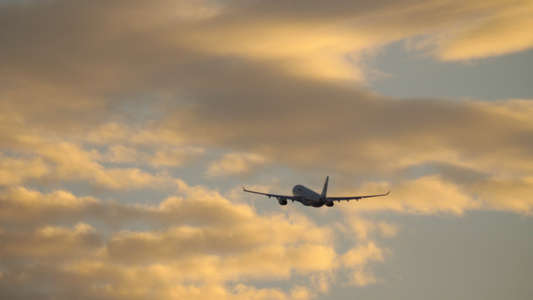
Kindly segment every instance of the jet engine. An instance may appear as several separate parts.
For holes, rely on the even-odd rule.
[[[333,201],[326,201],[325,205],[328,207],[333,207],[334,205]]]
[[[279,198],[278,201],[280,205],[287,205],[287,199],[281,198]]]

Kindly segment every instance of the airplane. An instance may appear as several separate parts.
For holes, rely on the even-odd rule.
[[[329,175],[326,179],[321,195],[318,193],[302,185],[295,185],[292,191],[293,196],[285,195],[281,195],[258,192],[249,190],[243,187],[244,192],[252,193],[257,194],[268,196],[269,198],[273,197],[277,198],[280,205],[287,205],[288,200],[295,201],[299,202],[305,206],[320,207],[324,205],[328,207],[332,207],[334,205],[334,201],[347,201],[354,200],[358,201],[359,199],[375,197],[379,197],[389,195],[390,191],[385,194],[369,195],[361,196],[339,197],[326,197],[328,187]]]

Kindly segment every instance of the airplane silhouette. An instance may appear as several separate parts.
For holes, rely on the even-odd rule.
[[[338,197],[327,197],[327,191],[328,187],[329,175],[326,179],[321,195],[318,193],[302,185],[295,185],[292,191],[293,195],[282,195],[265,193],[248,190],[243,187],[244,192],[252,193],[257,194],[268,196],[269,198],[273,197],[277,199],[280,205],[287,205],[287,200],[296,201],[302,203],[304,206],[321,207],[324,205],[331,207],[334,205],[333,201],[347,201],[354,200],[358,201],[359,199],[375,197],[387,196],[390,192],[384,194],[370,195],[360,196]]]

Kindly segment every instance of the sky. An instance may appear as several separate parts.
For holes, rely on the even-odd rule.
[[[0,294],[7,299],[276,299],[528,299],[533,297],[533,84],[533,2],[529,0],[380,0],[376,1],[256,0],[112,0],[5,0],[0,2]],[[330,175],[329,196],[345,196],[392,192],[389,196],[339,203],[333,207],[311,208],[293,202],[281,207],[275,199],[244,193],[242,188],[287,195],[297,183],[320,191],[326,177]]]

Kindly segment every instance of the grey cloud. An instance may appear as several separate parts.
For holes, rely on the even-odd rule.
[[[318,1],[311,3],[307,1],[285,2],[256,1],[251,3],[229,2],[211,17],[194,22],[185,22],[176,16],[182,7],[178,1],[175,7],[176,15],[172,14],[172,2],[164,1],[120,1],[111,3],[104,1],[51,1],[46,3],[32,2],[21,5],[7,5],[1,10],[2,48],[0,55],[7,84],[18,95],[16,103],[9,101],[9,106],[40,125],[49,125],[65,120],[69,121],[53,128],[57,130],[68,128],[67,124],[98,123],[110,118],[124,117],[124,108],[137,105],[131,95],[140,94],[147,98],[159,98],[186,105],[210,106],[217,115],[206,115],[215,119],[223,114],[227,116],[223,121],[236,123],[245,115],[260,111],[271,116],[272,122],[291,124],[294,129],[309,128],[309,124],[299,126],[289,122],[295,120],[307,111],[307,117],[319,123],[341,123],[359,117],[361,121],[343,126],[353,131],[362,128],[380,128],[379,124],[368,124],[367,110],[381,109],[375,104],[358,103],[348,109],[338,109],[345,112],[332,120],[316,114],[317,110],[323,111],[344,101],[370,97],[369,93],[361,90],[355,91],[318,82],[303,82],[288,75],[284,69],[298,56],[281,53],[269,56],[277,42],[268,43],[256,49],[254,43],[260,43],[261,39],[248,41],[256,31],[268,28],[272,23],[281,28],[293,25],[297,27],[311,26],[304,21],[307,17],[327,27],[344,18],[356,20],[384,10],[397,11],[396,6],[407,7],[405,11],[432,11],[442,7],[461,18],[480,8],[480,3],[460,5],[454,2],[448,4],[435,1],[430,4],[418,5],[413,1],[375,3],[344,1],[323,8]],[[378,104],[386,107],[377,118],[395,123],[398,117],[423,118],[405,103],[399,104],[392,101],[382,101]],[[346,49],[334,55],[344,55],[383,43],[391,42],[391,38],[378,42],[371,38],[353,49]],[[296,41],[308,31],[295,30],[279,41]],[[321,59],[322,52],[313,52],[314,56],[306,57],[305,64]],[[42,109],[31,108],[35,95],[39,95]],[[263,39],[275,39],[285,34],[274,31]],[[271,105],[271,101],[289,101],[290,105]],[[20,96],[18,91],[29,88],[35,92]],[[354,37],[360,37],[359,27],[353,26]],[[460,116],[455,112],[447,126]],[[426,109],[440,110],[432,105],[426,104]],[[405,23],[403,10],[398,23]],[[218,6],[209,2],[202,2],[204,6]],[[392,24],[389,28],[398,28],[399,24]],[[237,49],[242,41],[244,50]],[[310,49],[300,49],[302,55]],[[406,17],[410,22],[418,18]],[[192,118],[182,114],[179,118]],[[328,102],[318,103],[319,98]],[[233,109],[232,105],[238,105],[238,110]],[[231,42],[240,42],[233,47]]]
[[[149,93],[172,90],[172,86],[186,77],[195,77],[194,71],[189,73],[190,65],[216,69],[217,56],[247,56],[227,43],[244,42],[270,27],[294,28],[286,34],[282,30],[270,32],[262,39],[252,41],[261,42],[288,34],[291,38],[282,40],[298,43],[299,38],[309,33],[306,27],[312,30],[335,27],[340,21],[347,26],[339,26],[339,31],[347,32],[345,40],[364,37],[366,44],[345,51],[356,51],[420,33],[387,34],[400,28],[408,27],[418,20],[421,28],[429,22],[436,19],[432,13],[445,15],[447,20],[441,19],[439,24],[446,24],[448,19],[461,20],[474,12],[489,13],[499,7],[498,2],[484,7],[481,3],[447,2],[435,1],[421,5],[414,1],[341,1],[324,7],[320,1],[289,1],[217,2],[201,1],[191,5],[183,1],[115,1],[111,3],[104,1],[59,1],[37,2],[4,6],[1,11],[2,45],[3,73],[15,75],[15,79],[20,76],[33,81],[66,87],[96,98],[100,96],[108,97],[120,92],[125,88],[139,92],[150,88]],[[180,16],[180,12],[190,10],[201,10],[205,7],[211,7],[218,12],[207,18],[185,22]],[[275,50],[267,47],[251,57],[268,61],[272,65],[282,65],[294,57],[269,57],[267,52]],[[392,23],[388,13],[399,19]],[[386,15],[388,23],[380,19],[379,15]],[[317,54],[306,63],[320,58]],[[385,24],[382,30],[377,24]],[[316,36],[317,41],[325,36]]]
[[[274,74],[249,75],[257,72],[243,72],[243,77],[229,70],[227,76],[215,73],[222,88],[208,92],[200,90],[191,92],[199,97],[192,108],[178,107],[169,113],[166,122],[161,125],[189,135],[191,141],[222,146],[235,151],[253,151],[276,160],[301,166],[321,164],[321,167],[333,166],[360,169],[364,172],[400,170],[425,163],[447,163],[461,165],[482,172],[491,172],[475,161],[484,158],[504,172],[512,172],[516,169],[531,170],[531,164],[518,166],[517,162],[531,160],[531,150],[526,137],[532,135],[532,123],[518,114],[508,114],[504,110],[515,105],[512,101],[507,103],[491,103],[471,101],[452,101],[445,99],[392,99],[373,95],[358,88],[300,79],[287,80]],[[527,111],[531,111],[531,105],[526,101],[515,101]],[[506,156],[512,152],[516,154],[512,157]]]
[[[322,68],[311,69],[312,76],[305,76],[306,66],[317,61],[329,63],[332,57],[341,56],[342,67],[357,69],[357,63],[350,65],[342,56],[400,38],[412,37],[414,33],[403,33],[395,37],[384,35],[382,40],[371,37],[343,47],[338,45],[360,38],[360,27],[347,26],[332,44],[328,39],[335,30],[334,13],[325,12],[316,25],[332,29],[323,33],[297,17],[299,11],[305,16],[321,15],[321,8],[310,5],[300,11],[306,2],[293,2],[287,10],[266,2],[243,3],[233,2],[204,18],[183,20],[168,12],[169,2],[84,2],[53,1],[43,4],[9,5],[2,8],[2,40],[8,46],[0,50],[5,61],[2,71],[8,90],[3,92],[0,103],[7,112],[1,143],[17,150],[35,147],[40,143],[25,143],[24,139],[46,136],[62,140],[66,129],[81,143],[92,142],[80,136],[85,130],[109,121],[147,130],[151,141],[163,139],[187,146],[258,155],[274,164],[278,163],[305,170],[335,171],[368,176],[403,175],[418,167],[432,166],[439,174],[439,166],[457,168],[488,178],[497,173],[520,177],[532,170],[532,145],[531,104],[527,100],[492,102],[439,99],[393,99],[374,94],[355,83],[321,76]],[[410,24],[413,13],[453,15],[452,24],[474,13],[491,14],[499,7],[508,5],[495,1],[485,7],[478,1],[467,3],[434,1],[428,4],[405,6],[393,23],[377,29],[400,28],[397,23]],[[354,20],[359,20],[359,14],[370,17],[374,9],[370,3],[356,13],[352,9],[361,3],[338,2]],[[301,41],[312,42],[326,40],[310,48],[298,48]],[[340,48],[337,52],[320,52],[327,47]],[[457,182],[462,180],[449,172],[448,180]],[[17,128],[13,135],[6,128],[12,124]],[[109,185],[129,186],[122,182],[108,182]],[[152,109],[146,118],[142,113],[146,107]],[[42,97],[37,106],[32,105],[36,96]],[[82,178],[98,182],[91,174]],[[110,174],[119,177],[126,173],[119,171]],[[143,16],[143,22],[134,22],[139,16]],[[33,178],[33,172],[20,175]],[[257,34],[264,31],[268,34],[259,38]],[[34,14],[33,23],[25,21]],[[152,99],[160,101],[153,108]],[[399,5],[413,2],[394,2]],[[279,45],[283,51],[275,52]]]

